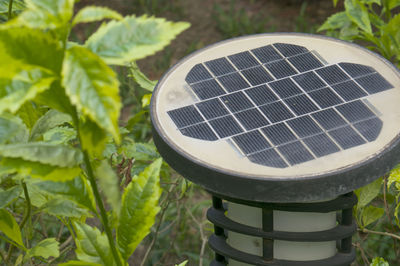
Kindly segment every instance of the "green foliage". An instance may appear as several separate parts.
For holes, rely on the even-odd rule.
[[[370,265],[371,266],[389,266],[389,263],[384,260],[384,259],[380,257],[375,257],[377,258],[374,258]]]
[[[133,16],[129,16],[120,21],[112,21],[103,25],[89,38],[85,44],[87,48],[100,56],[107,64],[124,65],[132,61],[141,59],[163,49],[177,35],[189,27],[189,24],[183,22],[175,23],[169,22],[164,19],[144,16],[139,17]]]
[[[370,49],[378,52],[394,63],[400,66],[400,14],[394,15],[393,9],[400,5],[400,1],[396,0],[344,0],[345,11],[337,13],[328,18],[325,22],[319,29],[319,31],[326,31],[328,35],[351,41],[359,40],[368,43]],[[335,5],[339,1],[334,1]]]
[[[162,160],[158,159],[137,176],[133,178],[132,182],[126,187],[122,197],[122,205],[119,222],[117,229],[117,243],[122,256],[125,259],[129,258],[137,246],[150,231],[151,226],[153,225],[155,216],[159,210],[158,204],[158,200],[161,194],[158,176],[159,176]]]
[[[47,264],[51,265],[71,259],[62,265],[127,265],[127,261],[140,242],[149,233],[159,209],[158,202],[161,192],[159,182],[162,162],[152,143],[136,143],[134,137],[127,129],[119,127],[119,118],[122,106],[117,75],[107,64],[136,65],[134,61],[155,53],[170,43],[173,38],[188,27],[189,23],[173,23],[160,18],[128,16],[124,17],[109,8],[90,6],[82,9],[74,16],[74,0],[25,0],[26,7],[20,9],[20,1],[14,1],[16,9],[11,14],[21,13],[0,26],[0,249],[9,249],[6,253],[0,250],[1,258],[5,264],[27,265]],[[111,20],[105,23],[82,45],[68,41],[71,30],[76,24],[106,20]],[[137,67],[131,72],[146,89],[151,91],[154,84]],[[0,1],[0,16],[9,11],[4,1]],[[78,261],[71,258],[72,239],[76,247],[75,254]],[[144,103],[148,103],[150,94],[144,97]],[[85,220],[92,217],[90,227]],[[92,224],[101,225],[102,231]]]

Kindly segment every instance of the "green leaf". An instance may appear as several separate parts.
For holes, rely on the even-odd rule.
[[[397,46],[399,49],[400,43],[400,14],[397,14],[384,26],[382,28],[384,35],[388,35],[392,38],[389,39],[389,42],[393,42],[392,46]],[[390,45],[387,45],[389,48],[391,43],[388,44]]]
[[[77,135],[76,130],[72,128],[68,127],[56,127],[48,131],[43,134],[43,141],[54,144],[66,144],[70,141],[76,139]]]
[[[92,35],[89,38],[85,44],[89,49],[100,56],[109,64],[122,65],[149,56],[162,49],[167,45],[180,33],[189,27],[190,23],[180,22],[176,23],[167,21],[162,18],[147,17],[145,15],[140,17],[130,16],[126,17],[121,21],[112,21],[103,25]]]
[[[381,188],[382,182],[382,178],[379,178],[373,182],[357,190],[356,192],[359,196],[358,197],[358,201],[357,208],[361,208],[366,206],[368,204],[375,198],[379,195]]]
[[[141,102],[142,100],[142,106],[143,108],[149,105],[151,100],[152,94],[150,93],[148,94],[146,94],[143,96]]]
[[[333,0],[333,4],[335,8],[338,2],[338,0]]]
[[[15,0],[13,1],[13,5],[12,7],[13,11],[19,11],[23,10],[25,6],[23,1],[21,0]],[[0,13],[8,13],[9,5],[9,0],[1,0],[0,3]]]
[[[59,42],[51,33],[33,29],[25,28],[16,28],[0,28],[0,67],[3,72],[11,73],[18,66],[20,70],[35,66],[49,70],[56,74],[60,74],[63,58],[63,50]]]
[[[80,167],[64,167],[54,166],[37,162],[28,161],[18,158],[2,158],[0,162],[1,167],[1,171],[9,173],[18,173],[24,176],[30,176],[33,178],[39,178],[43,180],[62,181],[70,180],[78,176],[82,171]]]
[[[0,232],[3,232],[5,235],[16,243],[23,247],[24,247],[24,243],[23,243],[20,229],[14,217],[8,212],[4,209],[0,209]]]
[[[72,104],[76,106],[78,110],[87,116],[100,127],[109,132],[118,143],[120,139],[118,124],[118,119],[121,107],[119,92],[119,83],[114,72],[96,55],[85,48],[77,46],[67,49],[63,66],[63,78],[62,82],[64,86]]]
[[[185,266],[188,262],[188,260],[186,260],[181,263],[175,266]]]
[[[397,7],[398,6],[400,6],[400,1],[398,0],[387,0],[388,4],[389,11],[390,10],[391,10]]]
[[[120,210],[121,204],[121,197],[119,187],[119,181],[117,176],[114,171],[106,160],[103,160],[95,169],[95,175],[99,182],[99,185],[103,193],[106,197],[107,202],[109,203],[115,213],[118,214]]]
[[[329,30],[333,30],[340,29],[343,27],[350,21],[348,16],[347,16],[346,12],[342,11],[344,12],[339,12],[332,15],[325,21],[323,25],[318,28],[318,31]]]
[[[42,211],[54,216],[71,217],[75,218],[90,217],[92,216],[88,211],[86,208],[83,208],[73,201],[69,200],[64,197],[56,197],[48,201],[43,205],[41,206],[42,210]]]
[[[81,9],[74,18],[73,21],[73,25],[75,25],[79,23],[85,23],[103,20],[104,19],[111,19],[120,20],[124,18],[119,14],[119,13],[115,11],[105,7],[93,6],[88,6]]]
[[[54,29],[65,26],[69,21],[72,17],[73,13],[74,0],[26,0],[27,9],[23,12],[14,20],[9,23],[10,25],[27,26],[31,28],[48,29]]]
[[[49,110],[48,112],[39,119],[37,121],[32,129],[31,133],[30,140],[36,140],[41,136],[47,131],[59,125],[63,124],[67,122],[71,122],[72,119],[69,115],[59,112],[56,110]]]
[[[40,189],[54,195],[62,196],[67,199],[71,200],[80,205],[84,206],[96,214],[96,207],[93,192],[88,182],[85,178],[79,176],[73,179],[63,182],[55,182],[51,181],[39,182],[33,184]]]
[[[0,145],[0,156],[11,158],[20,158],[27,161],[36,162],[49,165],[63,167],[73,167],[79,165],[83,159],[81,151],[77,149],[64,145],[57,145],[49,143],[41,142],[35,142],[31,143],[22,143],[16,144]]]
[[[28,250],[27,255],[27,256],[32,257],[42,257],[46,259],[50,257],[55,257],[55,258],[59,257],[59,242],[54,238],[48,238],[43,240],[38,243],[32,248]]]
[[[157,150],[154,144],[144,143],[135,143],[135,151],[131,153],[135,159],[135,160],[139,160],[144,161],[153,160],[160,157],[160,156],[157,152]]]
[[[117,239],[118,247],[124,259],[127,260],[136,248],[137,246],[150,231],[150,229],[154,223],[155,217],[159,210],[158,201],[161,194],[161,189],[159,185],[159,175],[162,162],[162,159],[157,159],[142,172],[139,176],[135,176],[131,182],[126,188],[122,197],[122,204],[117,231]]]
[[[76,113],[76,109],[75,108],[71,103],[65,92],[65,90],[61,85],[59,81],[57,80],[58,81],[52,83],[50,88],[41,93],[37,95],[34,101],[41,105],[49,107],[57,110],[61,112],[66,113],[71,115]]]
[[[350,19],[355,23],[364,31],[370,34],[372,34],[372,30],[370,21],[367,8],[357,0],[345,0],[345,6],[346,12]]]
[[[22,190],[20,186],[15,186],[6,190],[0,190],[0,209],[3,208],[4,208],[17,198],[20,194]]]
[[[16,116],[15,116],[8,114],[2,114],[4,115],[0,115],[0,144],[14,143],[19,142],[27,142],[29,134],[28,130],[26,126],[22,121],[21,119]]]
[[[383,258],[379,257],[375,257],[372,261],[370,265],[371,266],[389,266],[389,263],[384,260]]]
[[[363,226],[365,227],[379,219],[384,213],[384,209],[373,206],[367,206],[362,212],[362,218]]]
[[[83,149],[87,151],[94,157],[102,157],[103,151],[105,147],[107,139],[107,136],[104,130],[101,128],[94,122],[87,118],[86,121],[80,121],[80,130],[81,144]]]
[[[84,261],[70,261],[63,263],[57,265],[62,266],[101,266],[102,264],[90,262]]]
[[[374,4],[374,3],[380,6],[381,6],[381,0],[360,0],[360,3],[370,5]]]
[[[130,68],[131,76],[142,88],[152,92],[158,81],[156,80],[154,81],[149,79],[145,74],[141,72],[139,68],[135,62],[132,62]]]
[[[399,164],[393,169],[392,169],[388,178],[388,182],[387,187],[390,188],[392,184],[396,184],[395,185],[398,190],[400,190],[400,164]]]
[[[75,243],[77,247],[76,254],[79,260],[86,261],[93,263],[110,266],[114,265],[114,262],[111,251],[107,238],[105,234],[100,232],[97,228],[87,225],[83,223],[75,222],[74,225],[76,233]]]
[[[17,116],[19,116],[28,128],[31,129],[39,118],[48,110],[47,108],[39,107],[34,103],[32,101],[28,101],[22,105],[16,113]]]

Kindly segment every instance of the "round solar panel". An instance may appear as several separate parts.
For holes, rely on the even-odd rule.
[[[154,140],[162,156],[175,169],[187,178],[203,186],[211,192],[228,197],[250,200],[275,202],[308,201],[332,198],[355,189],[372,181],[390,170],[400,159],[399,137],[400,129],[400,75],[397,69],[385,59],[357,45],[334,39],[315,35],[295,34],[262,34],[228,40],[209,46],[186,57],[169,70],[159,82],[154,91],[151,104],[151,115],[154,131]]]

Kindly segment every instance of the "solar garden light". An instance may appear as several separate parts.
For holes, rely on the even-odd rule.
[[[389,171],[400,159],[399,135],[400,115],[400,76],[396,68],[385,59],[357,45],[321,36],[297,34],[261,34],[228,40],[209,46],[186,57],[168,71],[160,81],[154,91],[151,106],[151,113],[155,143],[164,159],[183,176],[206,189],[212,195],[213,205],[208,212],[208,218],[214,225],[214,233],[208,243],[217,255],[211,265],[349,265],[356,258],[351,238],[356,229],[352,216],[352,209],[357,200],[352,191],[371,182]]]

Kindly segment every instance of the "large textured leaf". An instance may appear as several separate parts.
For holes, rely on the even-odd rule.
[[[135,176],[132,181],[125,190],[122,197],[122,206],[117,229],[117,239],[118,247],[124,259],[127,260],[136,248],[137,246],[150,231],[150,229],[154,223],[155,217],[160,208],[157,206],[161,191],[159,184],[159,175],[162,162],[161,158],[157,160],[147,167],[139,176]]]
[[[115,11],[105,7],[95,6],[88,6],[81,9],[74,18],[73,20],[73,24],[84,23],[99,21],[105,19],[111,19],[120,20],[123,18],[119,13]]]
[[[70,180],[76,177],[80,174],[82,170],[79,166],[75,167],[64,167],[54,166],[37,162],[28,161],[18,158],[2,158],[0,162],[1,170],[8,173],[18,173],[24,176],[30,176],[34,178],[39,178],[43,180],[60,181],[65,181]]]
[[[20,229],[14,217],[8,212],[4,209],[0,209],[0,232],[4,233],[5,235],[16,243],[23,247],[25,247],[23,243]]]
[[[12,7],[13,11],[21,11],[25,6],[22,0],[15,0],[13,1],[13,5]],[[0,3],[0,13],[8,13],[9,5],[10,0],[1,0]]]
[[[70,141],[76,139],[77,135],[76,130],[70,127],[56,127],[48,131],[43,134],[43,141],[50,143],[57,144],[66,144]]]
[[[94,121],[98,126],[111,133],[117,142],[120,140],[118,124],[118,119],[121,107],[119,92],[119,83],[114,72],[96,55],[85,48],[77,46],[67,49],[63,66],[63,78],[62,82],[70,99],[71,103],[75,105],[77,109]]]
[[[114,212],[118,215],[121,205],[121,198],[119,188],[119,181],[117,176],[114,171],[105,159],[95,168],[95,175],[99,182],[99,186],[101,187],[103,193],[106,197],[107,202],[110,204]]]
[[[364,31],[370,34],[372,34],[372,30],[370,21],[367,8],[357,0],[345,0],[345,7],[347,15],[348,15],[353,22],[357,24],[359,28],[360,28]]]
[[[15,186],[6,190],[0,190],[0,209],[5,207],[9,204],[19,196],[22,190],[20,186]]]
[[[31,101],[27,101],[26,103],[22,105],[16,113],[17,116],[21,118],[25,125],[30,129],[32,129],[32,128],[36,122],[47,110],[47,108],[42,107],[38,107],[36,104]]]
[[[42,206],[41,205],[42,211],[54,216],[71,217],[75,218],[90,217],[92,216],[88,211],[87,209],[80,206],[76,203],[63,197],[56,197],[51,200],[50,200],[43,205]]]
[[[18,16],[15,20],[10,23],[12,25],[22,25],[27,26],[32,28],[49,29],[54,29],[65,26],[69,21],[72,17],[73,13],[74,0],[26,0],[27,9]]]
[[[79,260],[110,266],[114,265],[114,262],[109,244],[107,238],[105,234],[100,232],[97,228],[87,225],[83,223],[75,222],[74,225],[76,233],[75,243],[77,247],[76,254]]]
[[[80,205],[84,206],[95,213],[96,210],[93,193],[91,187],[86,179],[80,176],[79,176],[71,180],[63,182],[54,182],[50,181],[40,182],[35,183],[34,185],[42,190],[55,195],[62,196],[70,200],[74,201]]]
[[[373,206],[367,206],[362,212],[362,218],[363,226],[365,227],[379,219],[384,213],[384,209]]]
[[[358,195],[358,201],[357,208],[365,207],[370,202],[379,195],[381,188],[382,182],[382,178],[379,178],[373,182],[357,190],[356,192]]]
[[[47,131],[59,125],[63,124],[67,122],[71,122],[72,119],[69,115],[59,112],[55,110],[50,110],[43,116],[37,121],[32,129],[30,138],[31,140],[35,140],[39,138],[41,136]]]
[[[391,10],[396,7],[399,6],[400,6],[400,1],[398,0],[387,0],[388,4],[388,8]]]
[[[0,65],[2,72],[6,72],[8,73],[13,70],[15,65],[21,66],[25,69],[26,65],[37,66],[50,70],[56,74],[60,73],[63,59],[63,51],[58,40],[57,40],[49,33],[38,30],[26,28],[2,28],[0,31]]]
[[[391,171],[389,176],[388,179],[388,187],[389,189],[392,184],[396,184],[395,185],[398,190],[400,190],[400,164],[399,164]]]
[[[20,158],[27,161],[37,162],[54,166],[65,167],[73,167],[79,165],[82,161],[82,153],[77,149],[64,145],[58,145],[42,142],[34,142],[32,143],[11,144],[5,145],[0,145],[0,156],[11,158]]]
[[[19,142],[26,142],[28,139],[29,132],[26,126],[21,120],[21,119],[15,116],[8,114],[2,114],[4,115],[0,115],[0,144],[3,144]]]
[[[379,257],[375,257],[372,261],[370,265],[371,266],[389,266],[389,263],[384,260],[383,258]]]
[[[143,16],[139,17],[129,16],[120,21],[112,21],[101,26],[87,41],[85,45],[92,51],[100,56],[109,64],[123,65],[130,62],[149,56],[162,49],[181,32],[189,27],[189,23],[180,22],[176,23],[164,20],[166,19]]]
[[[27,255],[27,256],[32,257],[42,257],[46,259],[50,257],[55,257],[56,259],[59,255],[59,242],[54,238],[48,238],[43,240],[38,243],[32,248],[28,250]]]

